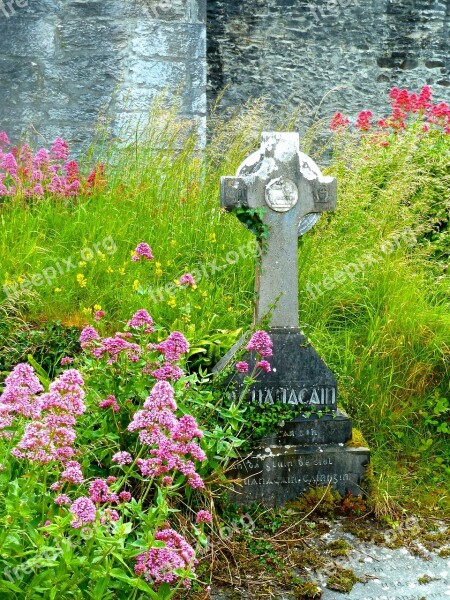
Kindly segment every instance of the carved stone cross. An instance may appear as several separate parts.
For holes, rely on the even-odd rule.
[[[267,132],[262,134],[261,148],[248,157],[239,168],[236,177],[221,177],[221,206],[230,211],[244,207],[259,209],[263,208],[262,221],[269,229],[267,246],[262,253],[256,279],[257,301],[255,319],[257,324],[271,309],[276,302],[276,308],[272,309],[271,328],[298,329],[298,237],[310,229],[318,219],[323,211],[335,211],[337,196],[337,183],[335,178],[324,176],[313,160],[299,150],[299,135],[295,133],[281,133]]]

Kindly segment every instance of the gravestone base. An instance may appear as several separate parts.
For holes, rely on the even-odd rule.
[[[342,444],[272,446],[256,449],[247,455],[228,472],[229,480],[242,480],[238,483],[234,483],[229,493],[230,502],[243,506],[259,503],[272,507],[282,505],[289,501],[293,500],[313,486],[326,486],[330,484],[331,488],[338,491],[343,496],[350,492],[354,495],[361,495],[366,468],[370,458],[370,451],[365,447],[358,448],[348,447]]]

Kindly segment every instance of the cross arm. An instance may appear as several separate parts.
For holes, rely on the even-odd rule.
[[[221,177],[221,207],[230,212],[238,208],[249,206],[248,205],[248,185],[244,178],[240,177],[231,177],[227,176],[225,177]]]

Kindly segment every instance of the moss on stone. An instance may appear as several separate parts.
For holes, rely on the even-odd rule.
[[[332,542],[328,543],[325,547],[331,557],[335,558],[340,557],[347,557],[349,553],[353,548],[349,543],[341,539],[339,539]]]
[[[360,580],[351,569],[345,569],[337,568],[334,574],[329,577],[327,581],[327,588],[343,593],[349,593],[352,589],[355,583],[356,583]]]

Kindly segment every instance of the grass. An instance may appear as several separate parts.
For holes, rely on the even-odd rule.
[[[324,217],[299,243],[300,316],[303,329],[339,378],[341,402],[372,447],[375,476],[375,507],[379,515],[393,515],[393,507],[412,504],[448,509],[449,444],[445,426],[448,419],[450,334],[449,285],[445,267],[448,254],[448,227],[444,228],[449,202],[449,142],[441,136],[419,139],[417,127],[412,126],[386,149],[350,136],[338,139],[327,172],[337,176],[339,183],[338,211]],[[227,254],[250,243],[252,236],[235,218],[219,209],[219,176],[233,174],[244,157],[257,145],[264,126],[265,106],[260,102],[244,108],[225,123],[216,118],[207,151],[199,151],[189,125],[156,105],[147,126],[127,145],[105,146],[102,151],[109,164],[107,189],[68,205],[47,200],[30,207],[18,202],[1,208],[0,283],[9,286],[71,258],[74,268],[14,299],[3,296],[4,320],[37,322],[60,320],[66,326],[82,326],[98,304],[115,320],[126,320],[136,309],[146,307],[158,324],[179,329],[208,351],[203,363],[213,363],[252,322],[254,259],[250,252],[233,265],[227,262]],[[157,291],[186,272],[204,273],[196,289],[176,289],[158,295]],[[133,263],[129,256],[138,243],[148,241],[156,258],[150,263]],[[305,137],[305,151],[318,147]],[[83,248],[95,251],[91,260],[87,260]]]

